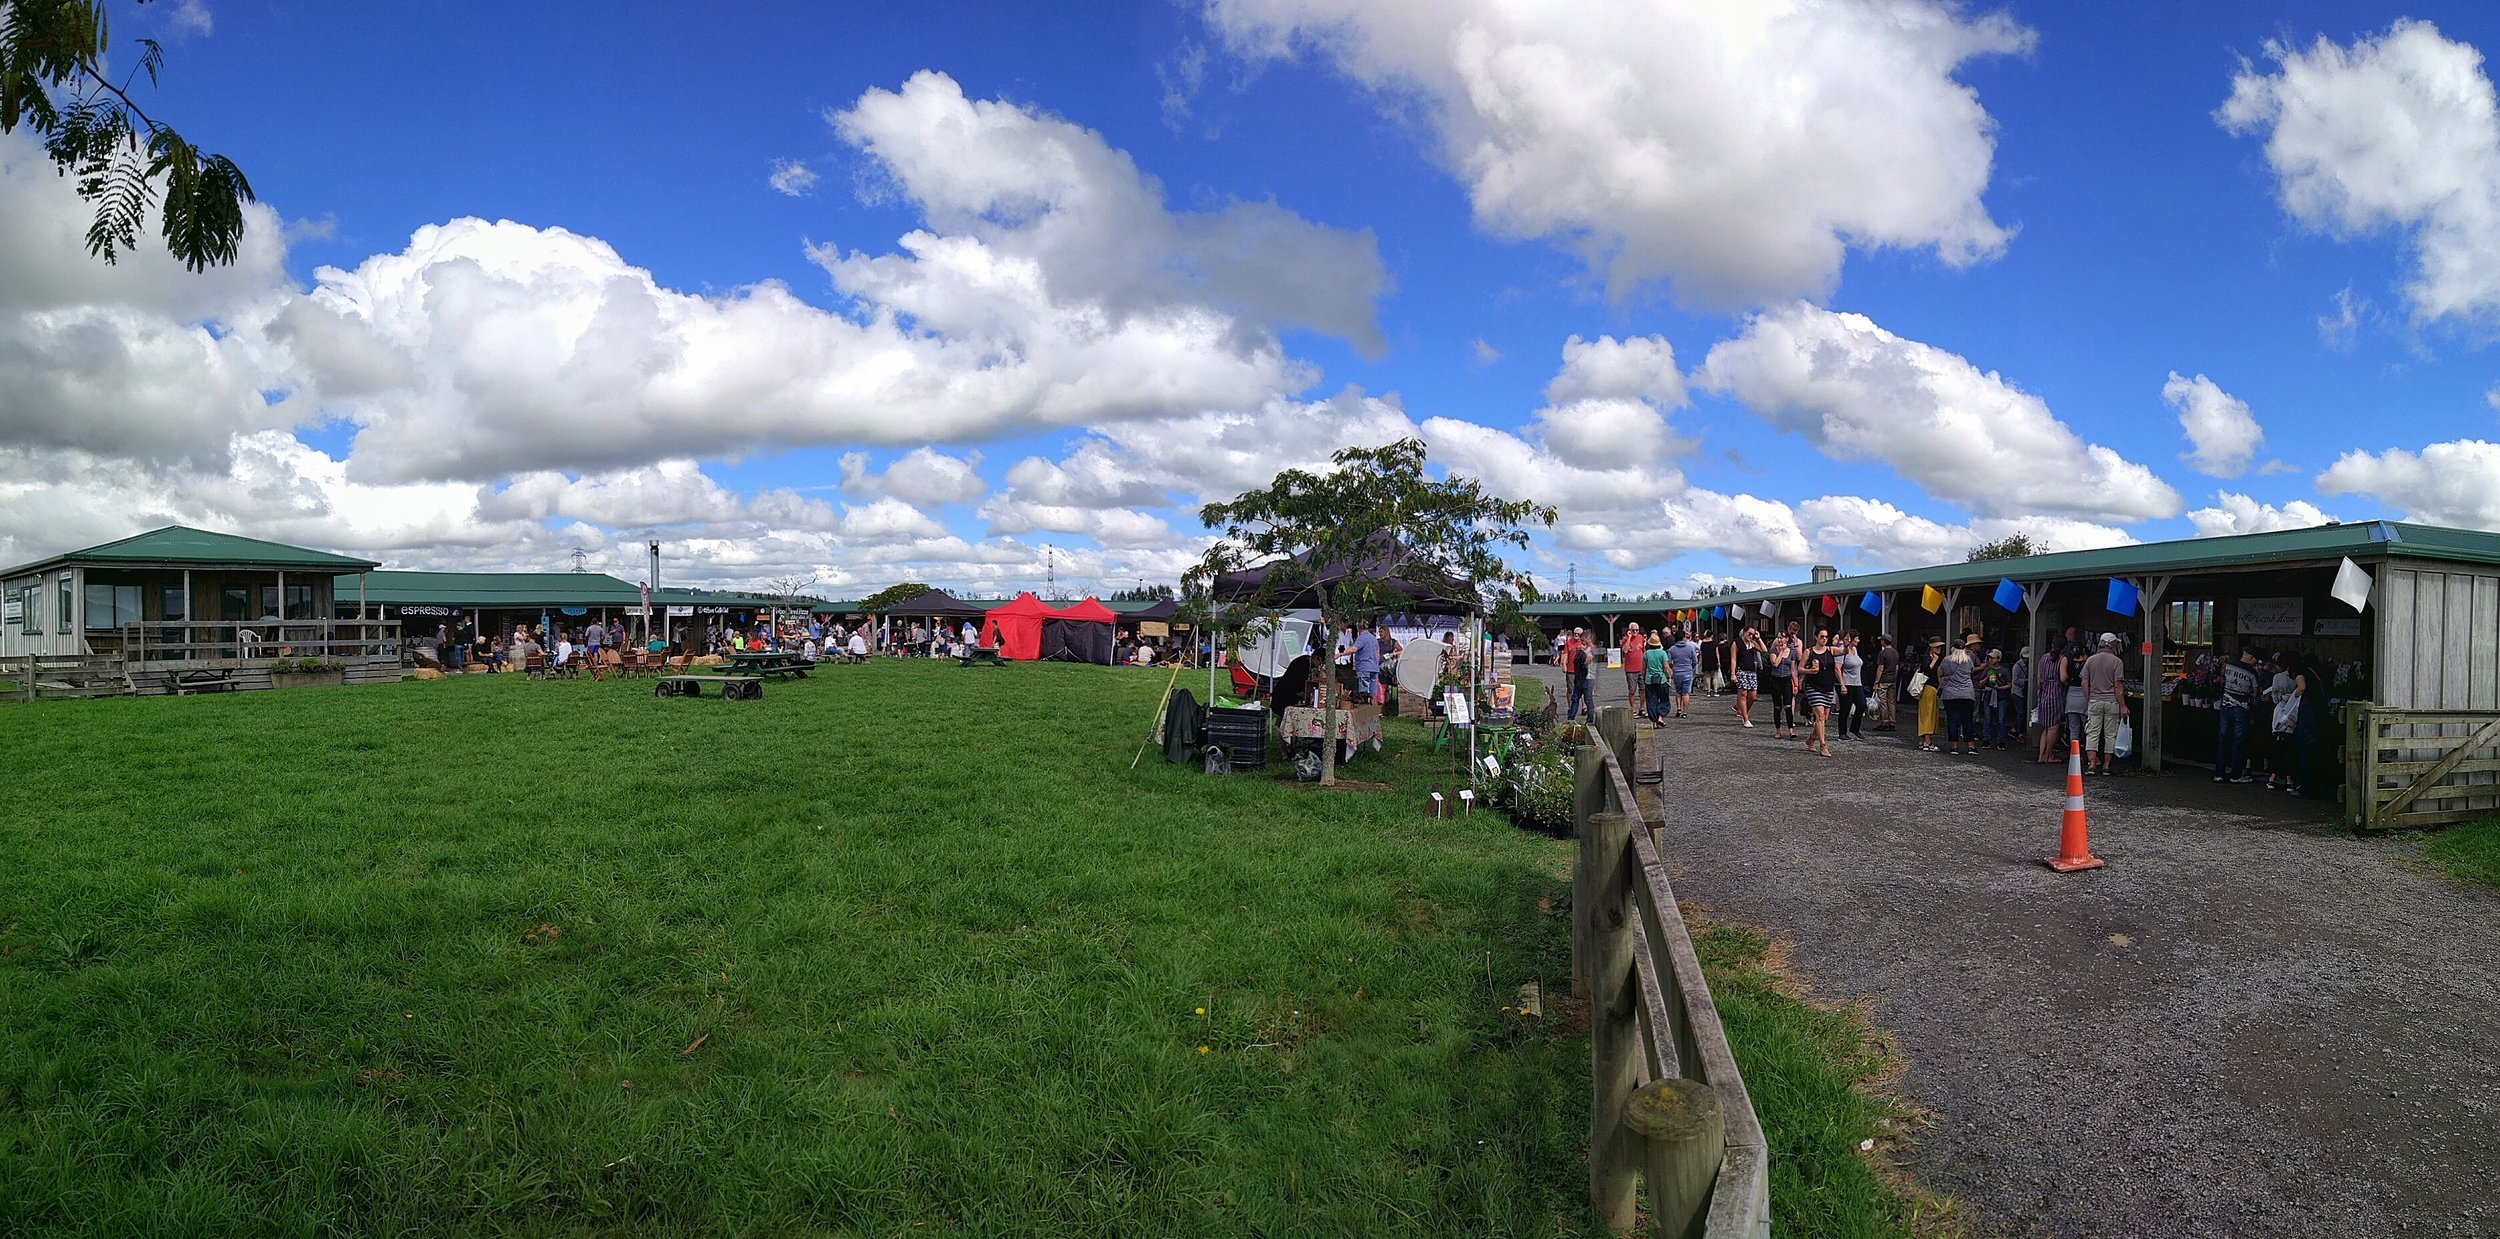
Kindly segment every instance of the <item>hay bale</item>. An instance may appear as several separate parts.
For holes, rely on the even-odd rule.
[[[444,678],[444,673],[437,668],[426,666],[419,666],[411,672],[412,678],[419,680],[439,680]]]

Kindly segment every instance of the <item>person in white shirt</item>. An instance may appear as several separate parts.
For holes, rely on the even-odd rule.
[[[564,666],[570,663],[574,651],[574,647],[568,635],[558,637],[554,662],[556,666]]]
[[[802,660],[809,663],[814,663],[820,661],[820,651],[815,639],[811,636],[803,642],[800,652]]]
[[[869,649],[864,630],[854,630],[848,638],[847,649],[852,658],[863,661],[868,657]]]

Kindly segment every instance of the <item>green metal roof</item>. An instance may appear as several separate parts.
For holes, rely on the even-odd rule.
[[[340,576],[334,583],[334,597],[344,604],[357,599],[360,575],[366,602],[392,605],[415,604],[469,607],[592,606],[639,606],[639,587],[610,575],[590,573],[501,573],[376,571]]]
[[[130,566],[156,564],[173,565],[230,565],[251,567],[325,569],[334,572],[373,568],[374,561],[233,535],[180,526],[167,526],[123,539],[21,565],[0,575],[16,575],[66,565]]]
[[[2481,564],[2500,564],[2500,534],[2383,521],[2044,554],[2015,559],[1944,564],[1790,585],[1706,600],[1708,606],[1814,598],[1828,593],[1851,599],[1863,593],[1992,584],[2002,577],[2025,583],[2174,574],[2272,564],[2331,562],[2347,557],[2364,562],[2396,556]]]

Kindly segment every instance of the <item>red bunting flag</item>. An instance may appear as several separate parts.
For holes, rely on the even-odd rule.
[[[1838,611],[1838,603],[1835,597],[1831,595],[1824,595],[1821,600],[1821,611],[1826,616],[1835,616]]]

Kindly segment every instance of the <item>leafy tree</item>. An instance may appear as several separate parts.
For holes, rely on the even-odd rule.
[[[1175,600],[1176,596],[1173,586],[1158,584],[1148,584],[1119,590],[1110,595],[1111,601],[1140,601],[1149,602]]]
[[[155,40],[134,40],[140,52],[131,71],[117,84],[103,68],[109,40],[106,0],[8,0],[0,5],[0,133],[30,128],[62,174],[75,176],[78,191],[97,211],[86,236],[89,252],[111,263],[135,245],[150,208],[158,208],[161,234],[170,252],[194,272],[235,261],[245,226],[243,207],[256,199],[241,170],[225,156],[205,153],[141,109],[130,93],[140,75],[155,86],[164,56]]]
[[[2043,553],[2044,549],[2033,542],[2026,533],[2016,532],[2005,537],[1976,547],[1967,555],[1966,562],[1975,562],[2024,558]]]
[[[925,583],[915,582],[905,582],[888,587],[861,600],[860,609],[870,613],[880,612],[892,605],[913,598],[930,591],[933,587]]]
[[[1252,596],[1226,600],[1272,613],[1288,601],[1308,596],[1329,629],[1317,639],[1312,656],[1323,680],[1323,733],[1334,734],[1341,696],[1331,659],[1336,631],[1370,624],[1389,611],[1411,609],[1420,601],[1457,602],[1484,613],[1499,613],[1512,596],[1535,599],[1535,585],[1500,558],[1498,547],[1529,545],[1523,523],[1553,524],[1555,508],[1490,496],[1472,479],[1433,480],[1425,474],[1426,450],[1422,440],[1410,438],[1377,448],[1348,448],[1333,455],[1335,468],[1322,474],[1294,468],[1278,474],[1269,487],[1201,508],[1202,522],[1221,533],[1218,541],[1184,577],[1184,590],[1209,589],[1223,574],[1254,565],[1267,565],[1266,575]],[[1334,784],[1337,743],[1324,744],[1321,783]]]

